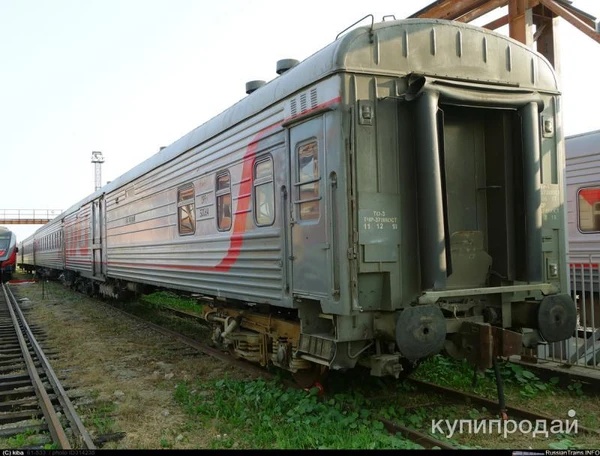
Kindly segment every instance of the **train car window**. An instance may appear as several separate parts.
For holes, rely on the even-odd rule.
[[[311,220],[318,219],[320,215],[320,208],[319,203],[320,197],[319,192],[320,176],[319,178],[318,145],[317,141],[313,141],[306,144],[300,145],[297,152],[298,162],[298,170],[299,174],[298,179],[299,186],[300,216],[300,220]]]
[[[265,159],[256,162],[254,169],[254,205],[255,209],[254,213],[256,226],[269,226],[273,224],[274,220],[274,211],[275,207],[274,194],[273,161],[270,156]]]
[[[180,235],[189,235],[195,233],[195,190],[193,184],[188,184],[178,189],[178,229]]]
[[[216,191],[217,213],[217,226],[220,231],[228,231],[231,227],[232,212],[231,207],[231,180],[229,172],[227,171],[216,176]]]
[[[593,187],[591,188],[583,188],[578,190],[578,218],[580,231],[584,233],[599,232],[600,230],[600,187]]]

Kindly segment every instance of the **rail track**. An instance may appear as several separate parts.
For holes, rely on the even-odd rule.
[[[465,402],[486,407],[489,411],[500,410],[500,406],[498,402],[473,394],[451,388],[442,386],[429,382],[411,378],[406,379],[421,391],[439,394],[448,399],[459,402]],[[506,406],[505,408],[509,418],[526,419],[532,421],[540,420],[549,423],[554,420],[559,420],[560,418],[550,416],[536,412],[533,412],[522,408],[510,406]],[[600,431],[579,425],[577,430],[581,433],[600,437]]]
[[[69,398],[25,318],[10,289],[5,283],[0,294],[0,388],[0,437],[5,438],[26,432],[49,433],[53,443],[60,449],[96,449],[95,445],[76,412]],[[43,418],[43,423],[32,424],[31,420],[38,421]],[[61,421],[60,415],[66,417],[66,422]]]
[[[473,394],[421,380],[407,377],[407,380],[421,391],[438,393],[448,399],[477,404],[485,407],[489,410],[499,410],[500,406],[498,402]],[[506,411],[510,417],[533,420],[545,420],[549,422],[557,418],[533,412],[517,407],[507,406]],[[185,319],[194,320],[204,325],[204,320],[200,317],[191,313],[168,307],[161,307],[162,310]],[[595,430],[579,426],[579,429],[584,433],[595,435],[600,435],[600,431]]]
[[[172,330],[159,325],[105,302],[99,301],[100,304],[154,330],[159,333],[172,338],[189,347],[202,353],[237,367],[254,377],[269,380],[275,379],[275,375],[258,366],[243,360],[236,359],[221,350]],[[464,402],[478,404],[484,406],[490,411],[499,410],[500,406],[498,402],[475,395],[415,379],[407,378],[418,390],[439,395],[454,402]],[[448,442],[437,439],[421,431],[405,426],[382,417],[377,418],[388,431],[394,435],[398,433],[406,438],[427,448],[453,449],[457,448]],[[517,419],[542,420],[548,422],[557,418],[514,407],[505,407],[511,419]],[[198,316],[190,313],[167,307],[161,307],[161,310],[184,319],[190,319],[204,324],[203,320]],[[600,436],[600,432],[595,430],[579,426],[579,432],[594,435]],[[283,380],[284,385],[288,387],[299,388],[294,382]],[[443,402],[432,406],[443,406]]]
[[[435,393],[455,403],[464,403],[477,404],[486,408],[491,412],[501,412],[499,402],[466,392],[409,377],[405,379],[419,390],[426,393]],[[453,447],[446,443],[435,439],[428,435],[383,418],[378,418],[390,432],[394,433],[398,432],[408,437],[413,441],[429,448],[433,446],[449,449]],[[506,406],[505,411],[510,419],[537,421],[544,421],[548,424],[559,418],[513,406]],[[206,323],[202,318],[191,313],[168,307],[162,307],[161,310],[185,319],[195,320],[202,324]],[[578,432],[589,435],[600,437],[600,431],[579,425]],[[256,368],[251,364],[241,361],[240,367],[250,366]],[[221,353],[229,363],[232,358]],[[433,407],[445,405],[444,403],[436,403]],[[289,386],[298,387],[294,383]]]
[[[262,377],[267,380],[274,380],[275,376],[264,369],[246,361],[234,358],[220,350],[171,330],[146,320],[109,304],[102,302],[101,304],[107,307],[122,314],[135,321],[145,325],[162,334],[173,338],[188,346],[193,348],[207,355],[228,363],[237,367],[243,370],[252,376],[258,378]],[[381,422],[388,431],[394,435],[398,433],[410,440],[421,445],[426,448],[455,449],[455,447],[447,443],[432,437],[417,430],[407,427],[384,418],[375,418]],[[203,322],[199,317],[189,313],[170,308],[163,308],[169,313],[174,314],[182,318],[195,320]],[[282,380],[285,386],[298,389],[300,388],[297,384],[291,381]]]

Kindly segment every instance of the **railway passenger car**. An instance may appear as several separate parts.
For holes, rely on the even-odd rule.
[[[566,138],[566,168],[568,215],[569,258],[571,275],[571,286],[574,292],[579,295],[581,299],[580,306],[585,306],[586,321],[585,326],[600,328],[600,304],[598,298],[600,287],[599,267],[600,261],[600,130],[572,136]]]
[[[213,304],[205,306],[205,319],[214,325],[213,339],[239,357],[264,364],[274,364],[308,379],[325,368],[348,369],[359,363],[370,368],[373,375],[395,375],[425,357],[443,350],[488,368],[494,356],[516,354],[522,346],[568,339],[575,329],[575,307],[568,293],[564,209],[564,156],[559,93],[555,73],[544,57],[508,37],[469,25],[439,20],[416,19],[384,22],[354,29],[302,62],[280,61],[276,78],[266,84],[248,83],[249,96],[70,208],[23,243],[34,250],[34,267],[61,272],[69,283],[112,297],[150,285],[201,293]]]
[[[18,247],[17,249],[16,235],[11,231],[5,227],[0,226],[0,280],[5,281],[10,280],[15,270],[17,259]]]

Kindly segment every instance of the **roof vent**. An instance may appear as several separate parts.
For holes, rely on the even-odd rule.
[[[263,80],[254,80],[246,83],[245,88],[246,86],[246,94],[250,94],[267,83]]]
[[[277,60],[276,68],[276,72],[280,75],[292,68],[300,63],[298,60],[294,59],[283,59],[278,61]]]

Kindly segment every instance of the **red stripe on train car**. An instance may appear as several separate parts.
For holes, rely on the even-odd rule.
[[[598,268],[599,264],[597,263],[569,263],[570,268],[571,267],[584,268]]]
[[[108,261],[106,265],[113,265],[147,267],[153,267],[163,269],[176,269],[190,271],[213,271],[228,272],[235,263],[240,255],[245,233],[248,214],[251,210],[250,206],[251,198],[247,198],[252,194],[254,164],[259,142],[268,132],[284,123],[297,117],[305,115],[341,102],[341,95],[303,112],[266,127],[259,131],[250,142],[243,158],[243,167],[239,193],[238,204],[234,216],[233,232],[230,237],[230,245],[224,258],[216,266],[205,266],[162,264],[149,264],[113,261]],[[80,262],[91,263],[88,259]],[[74,262],[68,256],[67,261]]]

